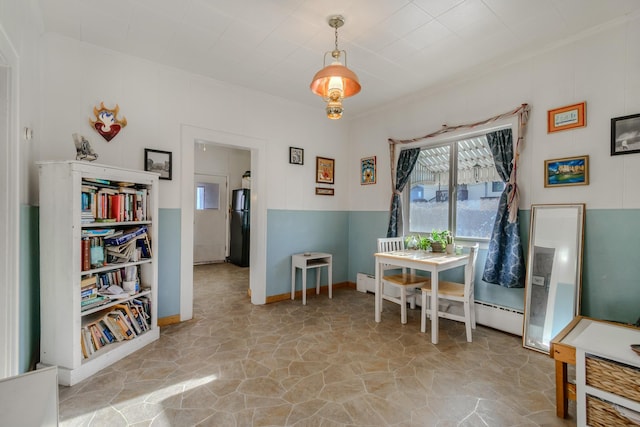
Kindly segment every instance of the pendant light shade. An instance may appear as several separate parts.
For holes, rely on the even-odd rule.
[[[322,97],[325,102],[327,102],[326,111],[327,117],[331,119],[338,119],[342,117],[343,110],[342,103],[343,99],[354,95],[361,91],[361,87],[357,75],[346,66],[346,51],[340,51],[338,48],[338,36],[337,29],[345,24],[343,16],[334,16],[328,19],[329,25],[335,29],[335,49],[324,54],[324,67],[314,75],[310,87],[313,93]],[[327,54],[331,54],[333,61],[330,65],[326,65]],[[339,60],[344,56],[344,64]]]

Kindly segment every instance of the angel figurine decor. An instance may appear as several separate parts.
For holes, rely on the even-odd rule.
[[[94,151],[89,142],[84,136],[74,133],[73,138],[76,150],[76,160],[82,160],[93,161],[98,158],[98,154]]]

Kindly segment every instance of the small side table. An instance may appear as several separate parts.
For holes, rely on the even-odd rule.
[[[306,305],[306,278],[308,269],[317,268],[318,270],[316,276],[316,294],[320,294],[320,279],[321,267],[327,267],[328,279],[328,288],[329,298],[332,298],[332,255],[327,253],[312,252],[308,253],[292,254],[292,265],[291,270],[292,274],[291,287],[291,299],[295,300],[296,276],[296,268],[301,269],[302,275],[302,301],[303,305]]]

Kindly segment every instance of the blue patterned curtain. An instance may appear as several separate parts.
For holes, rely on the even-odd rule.
[[[405,149],[400,152],[396,171],[395,182],[395,189],[393,193],[391,202],[389,226],[388,225],[387,237],[398,237],[398,228],[399,218],[401,218],[401,201],[400,196],[407,182],[418,158],[420,152],[420,148],[413,148],[411,149]]]
[[[525,267],[522,247],[519,232],[519,219],[517,203],[513,203],[517,198],[517,184],[515,178],[513,162],[514,155],[511,128],[487,134],[488,144],[492,152],[497,171],[506,184],[501,197],[490,242],[482,280],[486,282],[510,288],[523,287]],[[511,223],[509,216],[509,209],[511,213]]]

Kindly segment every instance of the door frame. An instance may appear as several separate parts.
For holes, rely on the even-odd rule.
[[[17,375],[19,370],[20,348],[20,236],[20,182],[19,177],[20,163],[18,130],[19,126],[18,93],[19,89],[18,80],[19,71],[18,54],[4,32],[0,31],[0,66],[6,70],[5,78],[1,82],[7,92],[6,115],[0,119],[7,124],[6,133],[0,137],[0,169],[5,170],[0,185],[0,218],[5,218],[5,224],[1,224],[3,234],[7,237],[0,241],[0,314],[0,369],[0,378]]]
[[[210,144],[249,150],[251,154],[252,183],[250,220],[251,224],[250,271],[250,280],[251,302],[258,305],[266,303],[266,238],[267,220],[266,197],[266,148],[267,140],[245,135],[241,135],[183,124],[181,128],[181,228],[180,293],[180,320],[184,321],[193,318],[193,247],[194,169],[195,143],[199,141],[205,141]]]

